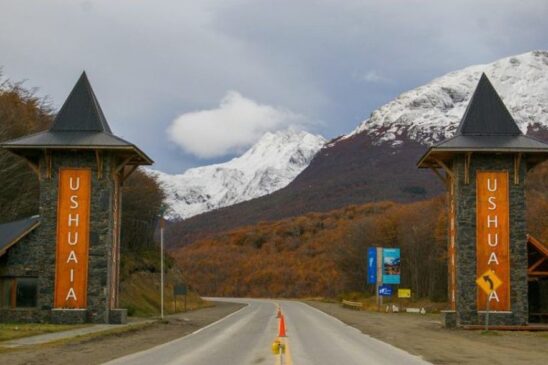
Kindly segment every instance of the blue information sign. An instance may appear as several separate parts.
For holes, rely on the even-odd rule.
[[[400,248],[383,248],[383,257],[382,261],[383,269],[382,267],[383,276],[383,280],[382,280],[384,284],[400,284],[400,273],[401,269],[400,260]]]
[[[374,247],[369,247],[368,250],[367,264],[368,270],[368,277],[367,282],[370,284],[375,284],[377,281],[377,249]]]
[[[392,296],[393,292],[393,290],[391,286],[387,285],[380,285],[378,289],[378,295],[381,296]]]

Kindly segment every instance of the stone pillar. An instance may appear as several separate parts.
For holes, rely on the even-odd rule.
[[[84,313],[76,316],[74,310],[55,310],[51,317],[52,321],[66,323],[80,322],[84,314],[86,321],[97,323],[109,323],[109,317],[111,288],[117,287],[111,283],[119,278],[113,276],[113,265],[118,265],[112,261],[115,233],[114,222],[115,214],[113,209],[114,197],[117,181],[113,177],[115,157],[112,153],[103,153],[99,159],[94,151],[55,151],[40,158],[40,206],[41,226],[36,241],[41,243],[40,252],[34,254],[41,259],[41,274],[39,278],[39,308],[43,310],[52,310],[54,301],[56,260],[58,187],[59,187],[59,168],[89,168],[91,172],[91,186],[89,236],[87,295],[87,307]]]
[[[514,167],[514,155],[508,154],[472,154],[469,163],[469,175],[468,184],[465,180],[466,155],[462,154],[455,156],[452,162],[454,177],[453,183],[456,195],[456,264],[457,276],[456,305],[456,320],[458,326],[484,323],[484,312],[478,312],[477,293],[479,289],[476,283],[477,276],[476,221],[477,204],[476,177],[478,171],[508,171],[509,226],[510,312],[490,312],[490,324],[497,325],[519,325],[526,324],[528,316],[527,254],[524,181],[526,173],[525,161],[521,162],[518,169],[519,179],[519,184],[515,184]]]

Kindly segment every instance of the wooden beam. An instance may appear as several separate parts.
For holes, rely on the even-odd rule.
[[[528,244],[530,244],[540,253],[546,257],[548,257],[548,249],[545,245],[535,238],[529,234],[527,234],[527,240]]]
[[[52,158],[51,151],[48,151],[46,148],[44,151],[45,160],[45,164],[46,172],[45,174],[47,179],[51,179],[52,175]]]
[[[102,179],[103,175],[103,163],[104,161],[102,151],[96,150],[95,153],[96,153],[97,171],[97,177],[98,179]]]
[[[542,257],[529,268],[528,269],[528,273],[530,274],[534,272],[536,268],[540,266],[547,258],[548,257]]]
[[[127,172],[126,174],[126,169],[124,169],[120,180],[122,186],[129,176],[138,168],[138,165],[133,165],[127,170]]]
[[[515,185],[519,185],[520,183],[520,167],[522,155],[522,153],[520,152],[514,155],[514,183]]]
[[[454,174],[452,170],[443,162],[441,160],[435,159],[434,159],[438,165],[440,165],[451,178],[454,179]]]
[[[529,273],[529,276],[535,276],[548,277],[548,271],[539,271],[537,272],[533,272]]]
[[[39,165],[36,164],[27,159],[25,159],[25,160],[31,169],[37,174],[38,178],[40,178],[40,172]]]
[[[470,173],[469,173],[471,161],[472,152],[466,152],[465,156],[464,167],[464,183],[468,185],[470,181]]]
[[[133,158],[131,157],[127,157],[122,163],[115,167],[115,171],[113,171],[117,174],[119,174],[130,160]]]
[[[442,175],[440,173],[437,168],[433,167],[434,166],[429,166],[429,167],[442,181],[446,186],[448,183],[448,179]]]

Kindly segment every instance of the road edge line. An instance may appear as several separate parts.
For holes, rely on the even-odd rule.
[[[235,315],[249,306],[249,304],[245,303],[240,304],[245,304],[243,307],[232,313],[208,325],[188,334],[172,340],[168,342],[158,345],[148,349],[136,352],[110,360],[102,364],[104,365],[109,364],[116,364],[120,360],[126,358],[130,360],[136,357],[145,352],[155,349],[160,349],[167,346],[171,345],[171,344],[194,335],[208,328],[212,327],[220,322],[229,318]]]

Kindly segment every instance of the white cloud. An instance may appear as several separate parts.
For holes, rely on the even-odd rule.
[[[266,132],[292,127],[302,126],[307,120],[303,116],[282,108],[278,108],[258,103],[241,95],[235,91],[229,91],[221,101],[218,108],[193,112],[183,114],[174,120],[167,130],[170,139],[175,142],[187,152],[191,153],[201,158],[212,158],[242,151],[253,144]]]
[[[369,71],[360,77],[359,78],[364,81],[370,83],[390,83],[393,81],[386,77],[385,77],[379,73],[375,70],[369,70]]]

